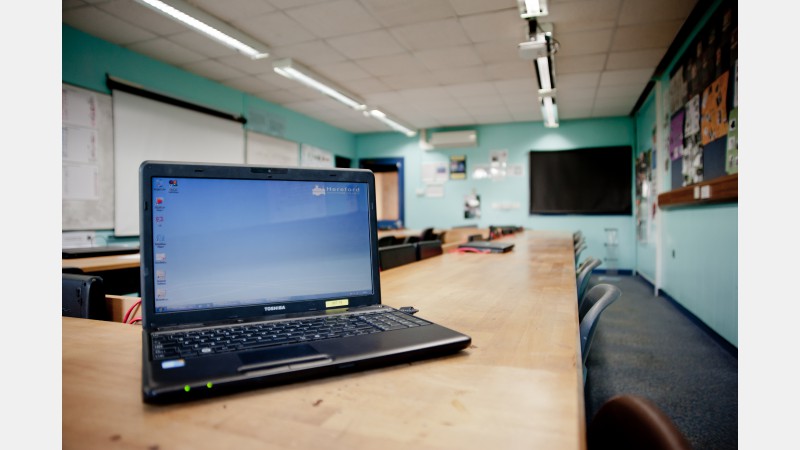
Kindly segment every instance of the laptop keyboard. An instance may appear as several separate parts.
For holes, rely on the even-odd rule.
[[[270,322],[253,323],[204,329],[152,334],[152,347],[154,360],[159,360],[200,356],[232,351],[246,350],[271,346],[353,336],[414,327],[431,324],[426,321],[398,311],[378,311],[350,314],[345,314],[323,317]]]

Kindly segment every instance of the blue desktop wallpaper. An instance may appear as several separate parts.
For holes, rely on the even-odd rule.
[[[301,181],[174,178],[154,178],[153,183],[153,222],[156,312],[166,312],[349,296],[373,293],[370,243],[368,185],[361,183],[325,183]]]

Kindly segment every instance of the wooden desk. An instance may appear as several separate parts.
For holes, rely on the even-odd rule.
[[[80,269],[84,272],[89,273],[103,271],[124,269],[133,268],[139,268],[140,264],[140,253],[130,254],[90,257],[84,258],[78,258],[62,259],[62,268],[76,268]]]
[[[455,356],[249,392],[190,403],[165,406],[148,406],[141,401],[141,331],[140,326],[62,318],[62,448],[198,448],[425,449],[585,449],[585,425],[582,376],[579,350],[573,240],[569,233],[527,232],[507,238],[518,244],[510,254],[448,253],[381,273],[384,303],[397,307],[409,305],[420,309],[419,315],[473,336],[473,345]]]

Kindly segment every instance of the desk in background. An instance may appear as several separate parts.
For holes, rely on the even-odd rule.
[[[380,273],[384,303],[394,307],[413,306],[420,310],[418,315],[471,335],[474,345],[459,354],[431,360],[283,386],[265,388],[207,400],[167,406],[144,405],[141,399],[141,327],[82,319],[62,318],[62,448],[110,448],[115,447],[162,448],[380,448],[509,449],[514,448],[585,449],[585,424],[572,236],[567,233],[529,231],[506,238],[517,243],[513,251],[505,254],[448,253]]]
[[[108,316],[110,320],[121,322],[126,311],[134,304],[137,298],[127,296],[131,294],[138,295],[140,290],[140,253],[130,254],[62,259],[62,271],[95,275],[103,279],[104,292],[106,296]]]

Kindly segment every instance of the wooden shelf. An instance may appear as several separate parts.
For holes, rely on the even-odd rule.
[[[729,175],[698,183],[663,193],[658,196],[658,203],[660,208],[684,207],[689,206],[722,203],[738,202],[738,173]]]

